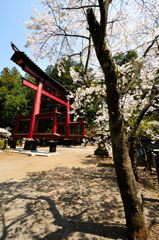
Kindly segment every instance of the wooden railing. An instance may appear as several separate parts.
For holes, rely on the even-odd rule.
[[[57,111],[53,111],[52,113],[41,113],[36,115],[36,119],[34,128],[33,137],[33,138],[44,139],[54,139],[67,138],[72,139],[77,138],[82,139],[86,137],[85,128],[85,122],[82,118],[78,121],[74,122],[70,122],[70,123],[66,125],[66,122],[57,122],[57,114],[61,114]],[[28,136],[30,120],[31,120],[31,116],[23,116],[19,113],[18,112],[18,117],[16,125],[14,131],[13,135],[13,139],[27,138]],[[66,128],[70,128],[66,130]]]

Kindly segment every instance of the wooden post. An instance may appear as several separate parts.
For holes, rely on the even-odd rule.
[[[57,132],[57,112],[56,114],[57,110],[57,107],[55,107],[53,111],[53,119],[52,130],[52,134],[56,134]]]
[[[18,112],[17,120],[16,123],[13,134],[13,139],[14,137],[14,136],[17,132],[18,133],[20,122],[21,116],[22,118],[21,112]]]
[[[68,99],[66,109],[66,133],[65,134],[66,138],[69,138],[70,134],[70,104]]]
[[[40,109],[41,103],[42,93],[43,83],[40,81],[39,81],[36,93],[34,99],[33,109],[32,112],[31,120],[29,129],[28,138],[32,138],[33,137],[34,129],[34,128],[36,124],[36,115],[40,113]]]
[[[85,120],[83,118],[81,122],[82,124],[82,137],[83,139],[86,135],[85,122]]]

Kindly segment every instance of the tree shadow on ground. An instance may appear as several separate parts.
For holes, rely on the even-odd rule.
[[[82,164],[87,165],[91,165],[93,164],[99,167],[110,167],[114,168],[114,165],[113,161],[111,157],[107,157],[96,155],[90,155],[86,156],[82,161]]]
[[[74,168],[70,169],[66,167],[58,167],[53,170],[42,172],[28,174],[28,177],[19,182],[17,181],[7,181],[0,184],[1,214],[0,232],[2,232],[1,236],[1,240],[6,239],[49,239],[60,240],[64,239],[71,240],[75,239],[80,240],[98,239],[102,240],[107,238],[112,239],[125,239],[125,224],[123,207],[116,181],[115,173],[113,167],[108,165],[107,167]],[[159,203],[155,201],[155,207],[159,205]],[[150,213],[155,209],[150,208]]]

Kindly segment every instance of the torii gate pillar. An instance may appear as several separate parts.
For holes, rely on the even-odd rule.
[[[36,115],[40,113],[41,101],[42,97],[43,83],[44,82],[40,81],[39,80],[38,85],[34,99],[34,102],[32,112],[31,120],[29,130],[28,136],[28,140],[24,142],[26,143],[25,144],[24,149],[27,150],[36,150],[36,142],[37,141],[33,140],[33,137],[34,129],[38,128],[37,127]]]
[[[36,115],[40,113],[40,109],[42,96],[43,83],[40,81],[39,81],[37,90],[34,98],[34,102],[33,107],[31,120],[29,129],[28,138],[32,138],[33,137],[34,129],[37,123],[36,122]]]

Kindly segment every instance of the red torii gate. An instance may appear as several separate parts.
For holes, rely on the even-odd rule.
[[[34,102],[31,116],[27,116],[23,117],[19,112],[13,135],[13,139],[28,138],[26,149],[33,148],[29,146],[32,145],[33,139],[40,138],[53,140],[61,138],[64,139],[72,139],[76,138],[83,139],[85,136],[85,122],[83,118],[77,122],[71,122],[70,116],[70,112],[71,106],[69,102],[66,97],[68,93],[67,91],[61,84],[50,77],[37,66],[24,52],[21,52],[12,42],[11,46],[14,51],[13,57],[12,55],[11,60],[21,67],[23,70],[35,79],[36,84],[33,83],[24,78],[22,80],[23,85],[28,87],[36,91],[34,98]],[[57,114],[59,114],[57,107],[55,107],[51,113],[40,113],[42,95],[43,95],[62,105],[66,107],[65,122],[63,123],[58,123],[57,118]],[[50,133],[42,133],[37,131],[38,127],[38,123],[39,119],[46,119],[48,118],[52,118],[52,129]],[[29,131],[26,133],[19,133],[20,123],[26,121],[30,121],[29,127]],[[61,134],[57,133],[57,129],[60,124],[64,126],[65,131]],[[81,127],[81,132],[77,134],[71,134],[71,129],[77,129],[77,127]],[[48,87],[53,91],[49,92],[43,88]],[[61,98],[63,96],[64,100]]]

